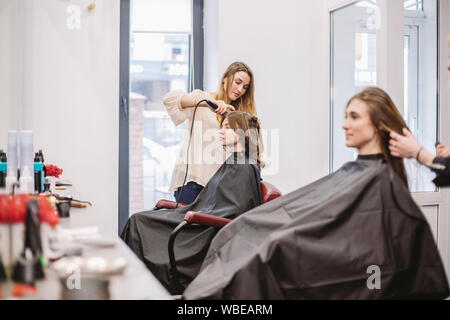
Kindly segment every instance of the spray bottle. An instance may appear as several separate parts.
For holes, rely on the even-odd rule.
[[[6,186],[7,164],[7,156],[5,152],[2,151],[4,150],[0,150],[0,188],[5,188]]]
[[[44,159],[43,155],[42,150],[39,150],[39,152],[35,153],[34,164],[34,181],[35,179],[34,190],[38,193],[40,193],[44,191]]]

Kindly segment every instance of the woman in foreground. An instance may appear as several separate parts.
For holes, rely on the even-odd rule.
[[[389,154],[389,131],[400,132],[406,125],[389,96],[379,88],[367,88],[349,100],[343,128],[346,132],[346,146],[357,148],[359,156],[356,160],[345,164],[337,171],[313,183],[256,208],[240,216],[220,231],[213,240],[198,275],[183,293],[184,299],[357,299],[444,298],[449,295],[448,283],[440,256],[428,223],[409,193],[403,160]]]

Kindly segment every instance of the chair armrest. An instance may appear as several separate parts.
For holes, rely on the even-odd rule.
[[[262,199],[263,203],[266,203],[272,200],[281,196],[282,196],[282,194],[280,190],[279,190],[273,185],[265,181],[261,181],[260,186],[261,184]]]
[[[156,209],[175,209],[177,204],[175,201],[165,200],[159,200],[155,206]],[[184,207],[188,205],[183,203],[178,203],[178,207]]]
[[[189,223],[193,223],[210,226],[218,227],[222,227],[232,221],[231,219],[223,218],[208,214],[192,211],[188,211],[185,216],[184,220]]]

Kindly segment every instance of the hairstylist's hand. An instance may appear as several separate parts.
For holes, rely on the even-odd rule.
[[[436,149],[438,158],[439,157],[450,157],[450,147],[440,144],[439,144]]]
[[[390,135],[391,138],[389,142],[389,147],[390,151],[393,156],[398,157],[415,158],[422,147],[414,136],[410,131],[403,127],[403,136],[395,132],[391,132]]]
[[[231,105],[226,104],[223,100],[212,100],[212,102],[219,106],[218,107],[214,112],[218,114],[223,114],[230,109],[230,111],[235,111],[235,108]]]

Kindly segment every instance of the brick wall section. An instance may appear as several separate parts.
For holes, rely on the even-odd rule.
[[[129,197],[130,215],[137,212],[143,211],[144,203],[143,156],[144,119],[143,113],[146,97],[132,92],[130,94],[130,114],[129,123],[130,127],[129,140],[129,162],[130,166],[129,171]]]

